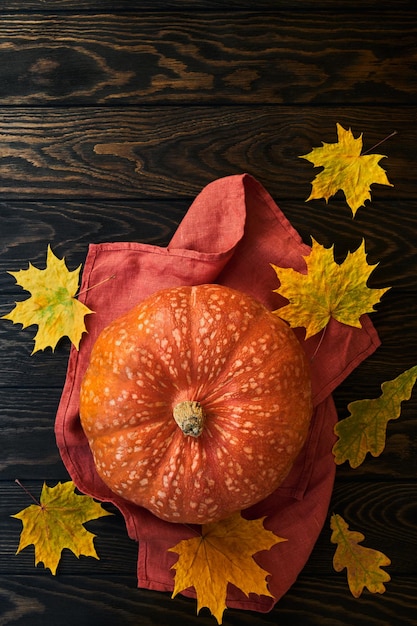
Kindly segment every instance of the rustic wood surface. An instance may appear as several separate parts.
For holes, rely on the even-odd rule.
[[[293,0],[285,4],[270,0],[145,0],[139,3],[123,0],[1,0],[0,15],[0,316],[25,295],[7,272],[26,268],[29,261],[42,268],[48,243],[72,270],[84,262],[89,242],[134,241],[166,246],[195,195],[212,179],[248,171],[264,185],[308,244],[312,236],[326,246],[333,244],[339,261],[365,238],[369,263],[378,263],[369,286],[392,286],[372,317],[383,344],[333,394],[340,418],[346,417],[348,402],[380,395],[380,386],[417,362],[417,6],[413,0]],[[101,559],[76,558],[65,550],[56,578],[41,566],[35,568],[32,546],[15,556],[22,524],[10,516],[30,504],[27,494],[14,482],[17,477],[37,496],[44,480],[50,485],[68,478],[55,444],[54,419],[66,373],[69,345],[62,340],[53,355],[50,350],[31,356],[33,328],[23,330],[4,320],[0,321],[0,626],[99,626],[215,624],[206,608],[197,616],[194,600],[136,588],[137,545],[128,539],[120,513],[89,523]],[[384,551],[392,560],[386,594],[376,596],[367,591],[357,600],[350,595],[345,574],[333,571],[329,524],[325,525],[314,550],[297,582],[269,614],[227,610],[224,625],[417,625],[417,391],[403,404],[401,417],[388,423],[386,448],[379,458],[370,457],[355,471],[345,465],[338,467],[330,512],[340,513],[353,529],[364,532],[367,546]],[[341,193],[327,205],[324,201],[306,202],[316,170],[299,156],[336,137],[336,121],[362,135],[366,151],[394,132],[398,133],[375,150],[389,157],[381,163],[394,187],[373,185],[371,202],[353,219]]]

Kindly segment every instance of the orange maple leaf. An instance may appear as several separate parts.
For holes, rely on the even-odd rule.
[[[280,268],[272,264],[280,283],[280,287],[274,291],[289,300],[289,304],[273,312],[294,327],[306,327],[306,339],[314,335],[324,328],[332,317],[341,323],[359,328],[361,327],[360,317],[366,313],[372,312],[382,296],[389,288],[373,289],[367,287],[367,281],[376,265],[369,265],[366,260],[365,246],[364,241],[354,253],[349,252],[343,264],[337,264],[334,260],[333,248],[324,248],[313,239],[311,253],[305,257],[307,273],[303,274],[291,268]]]
[[[334,514],[331,517],[331,527],[332,531],[331,542],[337,544],[337,548],[333,560],[333,566],[338,573],[347,567],[348,584],[351,592],[354,597],[359,597],[366,586],[371,593],[383,593],[385,589],[384,583],[390,580],[389,574],[380,568],[390,565],[391,561],[382,552],[359,545],[365,538],[363,534],[358,532],[350,531],[347,524],[340,515]]]
[[[336,194],[339,189],[343,190],[348,205],[351,209],[354,217],[358,208],[364,205],[365,201],[371,199],[370,190],[370,185],[374,183],[391,186],[385,171],[379,165],[379,161],[385,156],[376,154],[361,154],[362,148],[362,135],[355,139],[350,129],[346,130],[339,124],[337,124],[338,143],[329,144],[324,142],[322,147],[313,148],[311,152],[300,157],[309,161],[316,167],[321,167],[325,168],[313,180],[311,193],[307,200],[323,198],[327,201],[332,196]]]
[[[286,540],[265,529],[263,523],[264,518],[255,520],[246,520],[238,512],[226,519],[203,526],[201,536],[181,541],[169,550],[178,554],[180,558],[172,568],[176,570],[173,596],[190,587],[194,587],[197,597],[197,614],[203,606],[208,607],[218,622],[222,624],[222,616],[226,606],[227,584],[232,583],[246,594],[253,593],[272,597],[264,578],[269,574],[254,561],[253,555],[262,550],[268,550],[276,544]]]
[[[68,271],[64,259],[58,259],[48,245],[46,268],[42,270],[35,267],[30,263],[28,269],[15,272],[9,272],[20,286],[31,293],[30,297],[23,301],[16,303],[15,309],[2,317],[21,324],[25,328],[33,324],[38,325],[38,331],[34,337],[35,345],[32,353],[50,346],[53,351],[57,343],[63,336],[68,336],[71,341],[77,349],[82,335],[86,330],[84,316],[93,312],[74,297],[78,288],[78,279],[81,266],[72,272]]]
[[[87,521],[112,514],[104,509],[89,496],[78,495],[74,492],[75,486],[72,480],[64,483],[59,483],[54,487],[50,488],[44,483],[41,494],[39,504],[33,504],[16,514],[11,516],[22,521],[23,527],[18,548],[16,554],[31,544],[35,546],[35,566],[42,562],[55,576],[57,567],[61,557],[61,553],[64,548],[71,550],[78,558],[80,555],[89,556],[99,559],[93,543],[95,535],[85,529],[83,525]]]

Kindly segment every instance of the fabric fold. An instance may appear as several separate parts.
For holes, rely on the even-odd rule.
[[[83,273],[80,298],[94,313],[86,318],[88,334],[84,335],[78,353],[73,347],[70,353],[67,374],[56,418],[56,440],[62,459],[73,481],[81,491],[99,500],[113,502],[123,514],[130,537],[139,542],[138,586],[172,592],[174,555],[166,550],[187,537],[188,528],[163,522],[144,509],[122,500],[106,487],[96,473],[91,453],[79,421],[79,390],[92,347],[100,331],[113,320],[159,289],[188,284],[219,283],[246,292],[261,301],[271,310],[279,308],[285,301],[273,291],[278,287],[276,275],[269,264],[305,271],[304,258],[310,250],[261,184],[246,173],[216,180],[205,187],[191,205],[168,246],[164,248],[135,242],[90,244]],[[250,518],[267,514],[266,526],[287,540],[259,557],[260,564],[271,573],[269,585],[274,598],[245,596],[232,587],[228,594],[228,606],[267,612],[287,590],[305,564],[324,523],[333,486],[335,466],[331,451],[334,442],[333,427],[337,418],[331,394],[344,378],[379,346],[379,338],[369,318],[363,315],[361,329],[348,327],[332,320],[316,355],[319,336],[305,341],[303,329],[294,330],[311,361],[315,409],[308,440],[286,480],[270,497],[243,513]]]

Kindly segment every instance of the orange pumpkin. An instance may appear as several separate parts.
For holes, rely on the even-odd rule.
[[[105,328],[95,343],[88,368],[83,380],[80,399],[80,418],[100,477],[116,494],[149,510],[157,516],[171,522],[206,523],[218,520],[261,501],[278,487],[286,476],[305,441],[312,412],[311,391],[309,367],[304,353],[292,330],[281,320],[252,297],[220,285],[208,284],[167,289],[156,293]]]

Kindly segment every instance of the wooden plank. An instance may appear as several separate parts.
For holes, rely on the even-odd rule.
[[[2,387],[0,391],[0,397],[2,401],[0,436],[2,451],[0,466],[0,478],[6,480],[33,478],[46,479],[55,478],[63,479],[67,476],[58,454],[53,430],[56,411],[61,394],[61,388],[38,389],[33,386],[37,380],[42,381],[42,372],[35,368],[28,373],[28,387],[18,391]],[[375,458],[368,454],[363,464],[354,471],[355,476],[364,478],[372,476],[377,480],[386,479],[415,478],[417,470],[416,446],[417,434],[417,422],[415,416],[417,412],[417,389],[411,399],[403,403],[400,417],[388,423],[385,447],[381,456]],[[366,389],[362,379],[358,390],[352,391],[348,388],[334,394],[340,418],[347,417],[347,404],[352,401],[380,396],[380,389],[375,394]],[[57,381],[65,376],[65,362],[51,357],[51,362],[46,369],[52,379]],[[350,476],[352,470],[346,462],[340,469],[341,476]],[[380,382],[391,379],[389,372]],[[59,368],[60,376],[53,374]],[[375,375],[371,370],[368,375]]]
[[[223,11],[225,7],[224,0],[141,0],[139,9],[136,3],[132,4],[131,0],[85,0],[82,5],[76,0],[2,0],[2,10],[21,12],[34,10],[55,13],[63,11],[115,11],[119,13],[128,12],[136,12],[140,9],[146,11],[151,10],[155,12],[176,11],[184,11],[188,13],[203,10]],[[361,0],[357,1],[337,0],[292,0],[291,7],[292,11],[305,10],[313,10],[317,11],[330,10],[334,12],[343,11],[363,11],[372,10],[379,13],[384,10],[392,10],[393,6],[392,0]],[[227,11],[249,10],[278,12],[280,7],[275,0],[258,0],[254,6],[253,0],[227,0]],[[414,11],[415,6],[414,0],[395,0],[395,7],[397,11],[402,10]]]
[[[415,308],[416,292],[406,292],[398,291],[392,293],[388,301],[389,292],[385,295],[378,306],[378,311],[370,314],[371,321],[375,325],[383,345],[365,362],[369,368],[364,378],[364,384],[360,386],[360,377],[364,375],[361,370],[357,376],[353,374],[356,388],[359,392],[368,387],[370,381],[369,376],[374,370],[371,380],[378,384],[379,377],[403,368],[411,367],[414,363],[417,352],[416,340],[417,341],[415,320],[416,316]],[[36,331],[35,325],[23,330],[20,324],[14,324],[9,320],[0,320],[0,334],[4,348],[0,353],[0,368],[4,373],[0,380],[0,386],[8,385],[13,386],[21,384],[30,385],[30,379],[35,376],[34,385],[41,384],[43,376],[39,373],[48,366],[48,361],[55,360],[62,361],[67,352],[68,340],[62,339],[53,355],[49,349],[30,356],[33,346],[33,337]],[[17,286],[13,296],[0,294],[0,314],[4,315],[12,309],[15,301],[26,299],[30,295]],[[51,371],[52,378],[47,381],[57,380]],[[364,368],[365,363],[359,367]],[[15,360],[15,355],[20,357]],[[39,367],[39,372],[34,371]]]
[[[48,624],[65,624],[112,626],[116,624],[135,626],[139,623],[145,626],[174,626],[179,623],[189,626],[213,626],[213,618],[205,607],[197,616],[195,600],[178,595],[173,599],[166,593],[137,589],[132,576],[51,576],[38,574],[16,576],[0,575],[0,593],[4,618],[11,624],[25,623],[34,626],[44,626]],[[271,612],[265,615],[228,608],[223,617],[223,626],[247,626],[256,623],[292,626],[295,622],[307,626],[318,626],[326,622],[340,626],[352,626],[352,623],[383,626],[415,626],[415,614],[417,610],[417,584],[414,576],[401,576],[390,582],[385,595],[365,593],[361,599],[354,599],[348,590],[344,572],[327,576],[301,576]],[[71,621],[64,621],[68,615]]]
[[[330,10],[326,14],[283,12],[275,14],[229,12],[177,14],[153,13],[89,15],[80,20],[79,15],[4,16],[0,23],[0,98],[2,105],[56,104],[110,104],[189,103],[326,104],[365,103],[372,92],[373,103],[413,104],[415,99],[414,75],[417,58],[417,23],[398,11],[379,14],[372,19],[366,15],[341,13]]]
[[[49,243],[57,256],[66,258],[67,266],[72,270],[84,263],[89,243],[133,241],[166,247],[194,198],[181,200],[104,201],[7,201],[0,204],[0,293],[23,299],[24,295],[7,272],[27,269],[29,261],[38,268],[45,268],[46,250]],[[355,250],[365,238],[369,264],[380,264],[373,270],[370,285],[375,288],[391,286],[394,290],[416,291],[417,253],[413,233],[417,232],[417,200],[384,202],[378,198],[383,188],[375,185],[375,199],[359,210],[354,220],[346,202],[339,200],[301,202],[277,200],[281,209],[306,243],[311,244],[311,237],[326,247],[334,246],[336,260],[342,263],[347,252]]]
[[[294,586],[278,604],[269,618],[271,623],[276,623],[285,626],[290,626],[295,623],[311,626],[319,626],[327,622],[339,626],[351,626],[357,624],[392,626],[392,624],[401,624],[401,626],[414,626],[416,605],[415,586],[415,580],[413,576],[402,576],[391,582],[386,595],[370,594],[366,591],[360,599],[354,599],[346,587],[346,577],[345,571],[340,574],[327,577],[313,577],[301,576]]]
[[[370,149],[395,129],[399,133],[378,152],[390,156],[382,163],[395,187],[377,185],[372,199],[391,201],[415,198],[415,180],[410,174],[417,168],[415,110],[411,107],[355,107],[350,107],[241,107],[157,107],[124,109],[104,108],[26,108],[0,109],[0,199],[47,198],[184,198],[196,195],[204,185],[219,177],[247,172],[256,177],[280,203],[287,198],[304,202],[311,189],[310,182],[318,172],[311,164],[299,157],[324,142],[336,142],[336,123],[353,130],[355,137],[364,132],[364,150]]]
[[[170,240],[192,200],[176,201],[176,199],[152,201],[109,201],[103,200],[99,202],[83,201],[71,202],[39,201],[29,202],[21,201],[0,203],[0,293],[6,293],[14,283],[14,279],[7,275],[8,271],[27,269],[29,261],[38,268],[45,267],[47,246],[50,244],[55,254],[61,258],[65,256],[68,268],[72,270],[84,263],[89,243],[136,241],[152,245],[166,246]],[[12,287],[13,294],[17,291]]]
[[[367,390],[376,392],[386,376],[393,378],[403,370],[414,365],[417,352],[416,317],[415,307],[416,293],[415,287],[413,291],[392,290],[384,295],[377,307],[377,311],[369,315],[377,330],[382,343],[376,352],[351,375],[350,383],[356,391],[357,395]],[[60,342],[54,354],[49,349],[30,357],[33,346],[33,337],[36,330],[35,326],[24,329],[18,324],[14,324],[9,320],[0,320],[0,335],[4,348],[0,353],[0,367],[3,372],[0,382],[0,386],[18,386],[23,381],[26,386],[37,385],[45,386],[41,381],[48,380],[48,385],[57,384],[51,382],[62,380],[57,374],[58,370],[49,372],[51,359],[64,368],[69,342],[65,338]],[[4,315],[12,310],[16,301],[24,300],[30,295],[16,285],[14,290],[0,296],[0,314]],[[369,390],[369,385],[372,380],[376,388]]]
[[[0,479],[14,482],[15,478],[24,480],[29,478],[48,479],[53,478],[62,479],[67,476],[56,445],[54,431],[54,421],[61,393],[60,389],[45,388],[28,390],[23,388],[11,390],[1,390],[0,428],[1,448],[2,452],[0,462]]]
[[[32,326],[25,330],[21,330],[21,325],[15,325],[0,319],[0,344],[3,348],[0,352],[0,368],[1,374],[0,387],[18,388],[20,386],[25,386],[26,390],[38,387],[47,387],[53,389],[62,388],[65,378],[70,342],[66,337],[62,339],[53,353],[49,348],[42,352],[38,352],[31,356],[34,344],[33,339],[37,326]],[[4,314],[14,306],[5,305],[0,307],[0,314]],[[14,391],[10,391],[11,396]]]
[[[336,481],[330,506],[330,513],[340,513],[352,530],[358,530],[365,535],[364,545],[383,551],[392,560],[390,571],[394,577],[395,573],[404,574],[416,574],[415,546],[417,538],[417,528],[413,521],[417,510],[416,498],[410,494],[416,493],[417,487],[415,481],[394,481],[386,483],[382,481],[372,480],[370,476],[363,483],[355,481],[353,469],[349,480]],[[328,527],[323,533],[329,533]]]
[[[390,380],[415,364],[415,356],[417,352],[417,343],[415,317],[416,293],[396,292],[387,306],[381,304],[379,312],[370,316],[379,334],[382,344],[377,351],[364,362],[350,375],[348,380],[339,386],[335,395],[340,412],[345,411],[347,403],[367,397],[377,397],[380,393],[380,386],[386,380]],[[26,389],[40,387],[61,388],[64,381],[70,340],[63,338],[53,354],[50,349],[31,355],[34,335],[36,331],[35,326],[22,330],[20,325],[7,320],[0,320],[0,339],[2,347],[0,354],[0,388],[18,388],[23,385]],[[0,313],[4,315],[14,307],[14,299],[7,296],[0,296]],[[24,299],[24,292],[20,290],[22,294],[15,299]],[[34,399],[30,395],[28,402]]]
[[[56,412],[60,398],[66,369],[64,358],[56,360],[51,354],[45,368],[37,368],[36,357],[32,357],[35,364],[25,380],[16,378],[16,384],[20,383],[20,387],[0,387],[0,432],[2,452],[0,464],[0,479],[13,480],[17,478],[65,478],[66,473],[60,461],[53,432]],[[415,452],[417,448],[416,420],[417,408],[417,387],[409,400],[401,406],[401,417],[388,423],[386,448],[381,456],[375,459],[369,455],[363,465],[355,471],[358,476],[372,475],[378,478],[415,478],[417,469],[417,461]],[[347,416],[347,404],[352,401],[381,395],[380,384],[401,372],[397,370],[391,372],[386,368],[378,379],[375,371],[364,370],[356,388],[346,385],[336,392],[335,399],[340,419]],[[49,381],[56,382],[62,381],[59,387],[46,386]],[[342,468],[344,474],[349,473],[350,469],[348,465]],[[375,394],[370,391],[375,380]],[[362,378],[369,371],[369,379]],[[7,380],[7,369],[3,369]]]
[[[336,481],[328,515],[339,513],[348,524],[351,530],[358,530],[365,535],[364,545],[384,551],[392,561],[390,572],[393,577],[415,574],[414,546],[417,540],[417,528],[411,523],[417,511],[417,488],[414,482],[407,482],[403,479],[387,483],[370,480],[361,481],[355,480],[355,472],[351,471],[349,479]],[[69,551],[64,554],[59,567],[59,575],[79,574],[86,575],[136,575],[137,543],[128,538],[124,520],[120,512],[112,505],[105,503],[103,507],[115,514],[89,522],[86,528],[96,535],[95,545],[100,558],[100,562],[90,558],[76,559]],[[0,529],[3,539],[0,548],[1,563],[7,563],[7,569],[11,575],[29,575],[38,572],[41,577],[44,572],[43,565],[34,571],[34,552],[32,547],[15,556],[22,524],[11,516],[33,503],[28,494],[14,482],[0,481]],[[335,546],[330,541],[331,530],[328,517],[311,557],[305,567],[306,574],[332,575],[332,562]],[[39,498],[44,481],[27,479],[20,481],[35,499]],[[52,488],[59,479],[45,481]]]
[[[394,581],[405,575],[415,575],[416,571],[415,552],[413,546],[416,540],[416,528],[412,522],[416,509],[412,496],[416,488],[414,481],[407,482],[401,478],[397,481],[384,482],[371,474],[360,478],[352,468],[347,476],[342,476],[338,467],[327,519],[309,559],[303,571],[306,575],[329,575],[336,546],[331,541],[330,518],[332,514],[340,514],[348,525],[350,530],[361,532],[365,537],[363,545],[383,552],[393,561],[388,569]],[[343,577],[347,575],[345,569]]]

